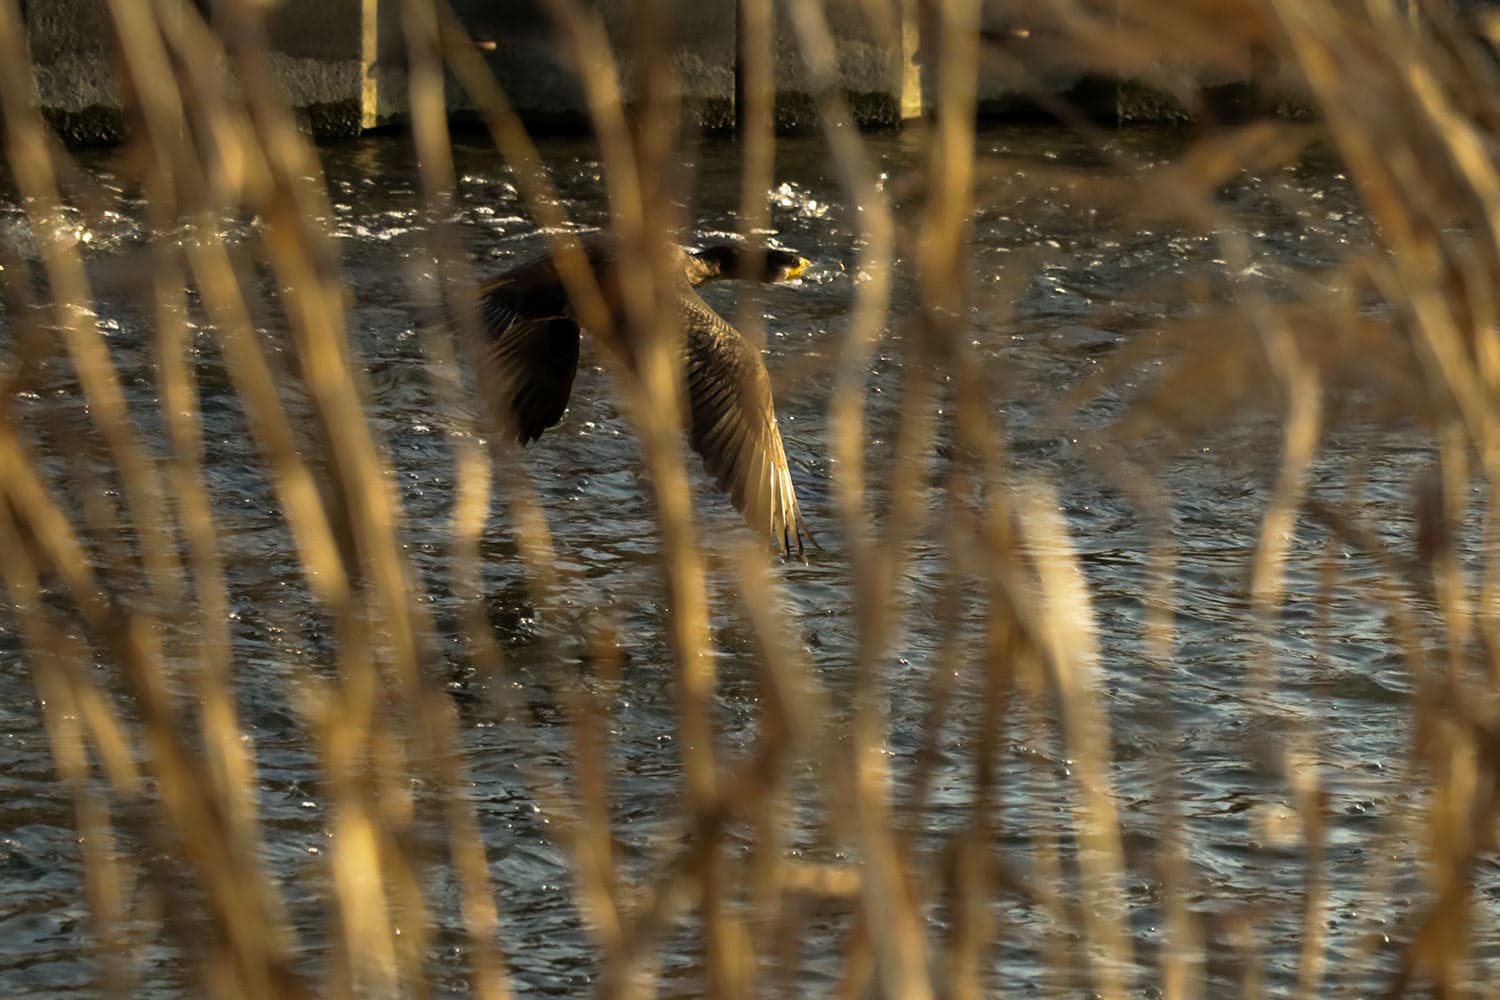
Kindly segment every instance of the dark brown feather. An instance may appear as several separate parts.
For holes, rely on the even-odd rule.
[[[804,552],[803,539],[816,543],[801,516],[775,416],[769,377],[758,352],[691,288],[688,262],[679,292],[684,323],[684,372],[688,403],[686,422],[690,442],[719,486],[756,531],[772,536],[783,553]],[[544,256],[507,272],[482,288],[482,323],[488,339],[479,366],[480,384],[505,435],[525,446],[559,421],[566,409],[578,364],[580,329],[552,260]],[[610,299],[618,289],[609,270],[609,243],[597,240],[585,243],[589,258]]]
[[[548,260],[533,265],[534,270],[501,278],[483,288],[482,323],[489,340],[480,356],[479,377],[481,390],[488,400],[505,436],[525,445],[559,422],[569,401],[579,359],[580,328],[567,311],[566,295],[552,293],[562,291]]]
[[[755,531],[773,536],[784,554],[804,551],[803,539],[813,540],[800,513],[776,419],[769,376],[757,351],[691,289],[682,290],[685,334],[685,368],[688,402],[688,429],[690,444],[703,459],[706,469]]]

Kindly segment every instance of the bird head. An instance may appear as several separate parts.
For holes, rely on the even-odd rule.
[[[696,286],[708,281],[730,279],[774,283],[791,281],[801,277],[811,265],[807,259],[793,252],[777,248],[766,247],[758,261],[745,244],[721,242],[689,253],[689,281]]]

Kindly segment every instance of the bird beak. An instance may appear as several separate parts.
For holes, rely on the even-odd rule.
[[[798,257],[795,263],[789,267],[785,272],[783,280],[788,281],[795,280],[802,276],[805,271],[811,266],[811,262],[805,258]]]

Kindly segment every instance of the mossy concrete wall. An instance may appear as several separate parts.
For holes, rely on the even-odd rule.
[[[1094,27],[1103,29],[1086,51],[1081,45],[1077,23],[1065,23],[1054,8],[1024,0],[983,0],[981,27],[984,53],[977,97],[981,115],[998,116],[1046,112],[1058,103],[1097,121],[1122,123],[1186,121],[1203,113],[1222,120],[1278,111],[1299,111],[1301,84],[1290,67],[1278,64],[1270,54],[1276,46],[1269,25],[1252,5],[1227,4],[1184,8],[1184,18],[1196,13],[1204,19],[1190,58],[1172,38],[1153,46],[1147,36],[1136,35],[1128,42],[1109,30],[1110,0],[1082,5],[1095,15]]]
[[[41,103],[48,122],[70,143],[108,142],[118,140],[123,132],[109,18],[104,4],[96,0],[31,0],[23,7]]]
[[[984,0],[983,30],[986,43],[979,92],[981,114],[1021,114],[1047,109],[1037,92],[1062,98],[1095,118],[1129,121],[1183,118],[1201,108],[1204,93],[1232,103],[1259,85],[1253,37],[1213,65],[1172,66],[1162,58],[1137,66],[1122,64],[1103,75],[1086,75],[1066,33],[1038,19],[1038,7],[1023,0]],[[310,129],[321,136],[348,136],[402,119],[405,112],[405,51],[400,22],[401,0],[287,0],[268,9],[273,69]],[[868,126],[895,125],[930,109],[937,33],[921,29],[919,0],[892,0],[872,19],[867,0],[797,0],[821,5],[833,34],[840,82],[857,123]],[[118,140],[123,128],[109,15],[101,0],[27,0],[23,6],[43,108],[64,139],[77,143]],[[558,44],[544,0],[453,0],[453,5],[516,108],[535,126],[582,130],[587,124],[586,104],[564,47]],[[674,36],[668,39],[689,119],[708,129],[728,129],[734,125],[737,0],[667,0]],[[785,4],[775,3],[776,122],[785,130],[816,123],[811,82]],[[632,34],[639,29],[631,0],[592,0],[628,82]],[[449,105],[457,115],[472,110],[467,96],[455,85],[449,88]],[[211,0],[198,0],[199,9],[212,10]]]
[[[587,124],[587,113],[583,95],[564,46],[558,44],[546,5],[538,0],[456,0],[453,7],[472,37],[486,50],[486,61],[516,108],[532,123],[543,127],[580,128]],[[735,85],[735,33],[737,0],[676,0],[667,5],[672,36],[664,40],[679,81],[684,107],[689,119],[709,128],[732,128]],[[632,76],[629,54],[634,48],[632,36],[639,26],[632,16],[631,0],[596,0],[590,5],[599,14],[624,81]],[[465,94],[450,94],[450,101],[458,108],[466,107]]]
[[[364,85],[375,57],[368,44],[376,26],[395,27],[395,4],[380,0],[293,0],[271,8],[267,23],[272,49],[271,68],[310,129],[321,136],[351,136],[376,123]],[[76,145],[117,141],[124,130],[111,18],[102,0],[25,0],[23,11],[43,114],[65,140]],[[210,9],[212,3],[199,0],[198,9]]]
[[[906,72],[916,59],[914,34],[908,30],[916,9],[915,0],[900,0],[884,8],[889,17],[870,19],[869,5],[861,0],[823,0],[823,11],[833,39],[838,78],[849,104],[850,113],[858,123],[869,126],[897,126],[904,117],[914,117],[923,111],[918,78]],[[777,3],[775,41],[776,120],[781,129],[815,126],[814,91],[797,32],[785,5]]]

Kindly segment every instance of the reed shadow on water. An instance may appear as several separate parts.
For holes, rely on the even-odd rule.
[[[971,1],[921,4],[929,114],[895,134],[855,130],[824,5],[740,0],[742,133],[732,142],[684,128],[666,3],[638,3],[624,38],[575,0],[546,5],[590,116],[590,140],[532,137],[447,3],[401,2],[409,129],[343,146],[313,147],[277,87],[260,4],[107,4],[129,140],[112,152],[65,152],[40,120],[18,4],[0,0],[0,100],[6,147],[0,517],[5,864],[0,865],[0,980],[16,995],[80,989],[129,996],[957,995],[1475,995],[1492,979],[1497,790],[1495,465],[1496,85],[1483,22],[1441,5],[1238,2],[1044,4],[999,34]],[[703,398],[685,376],[682,244],[730,240],[753,262],[784,249],[811,262],[791,283],[704,288],[704,302],[743,336],[745,372],[763,363],[797,503],[825,549],[781,560],[735,509],[761,510],[753,482],[726,501],[700,463]],[[1180,89],[1181,67],[1218,67],[1244,49],[1314,116],[1164,130],[1101,128],[1028,76],[1018,40],[1051,39],[1086,71]],[[566,413],[524,452],[509,442],[481,371],[496,317],[477,307],[486,281],[545,254],[561,310],[585,331]],[[773,38],[795,39],[820,132],[776,135]],[[976,127],[980,75],[999,71],[1061,124]],[[444,91],[458,86],[477,110],[482,133],[449,135]],[[874,36],[900,28],[900,5],[862,4]],[[619,249],[604,269],[587,256],[598,238]]]

